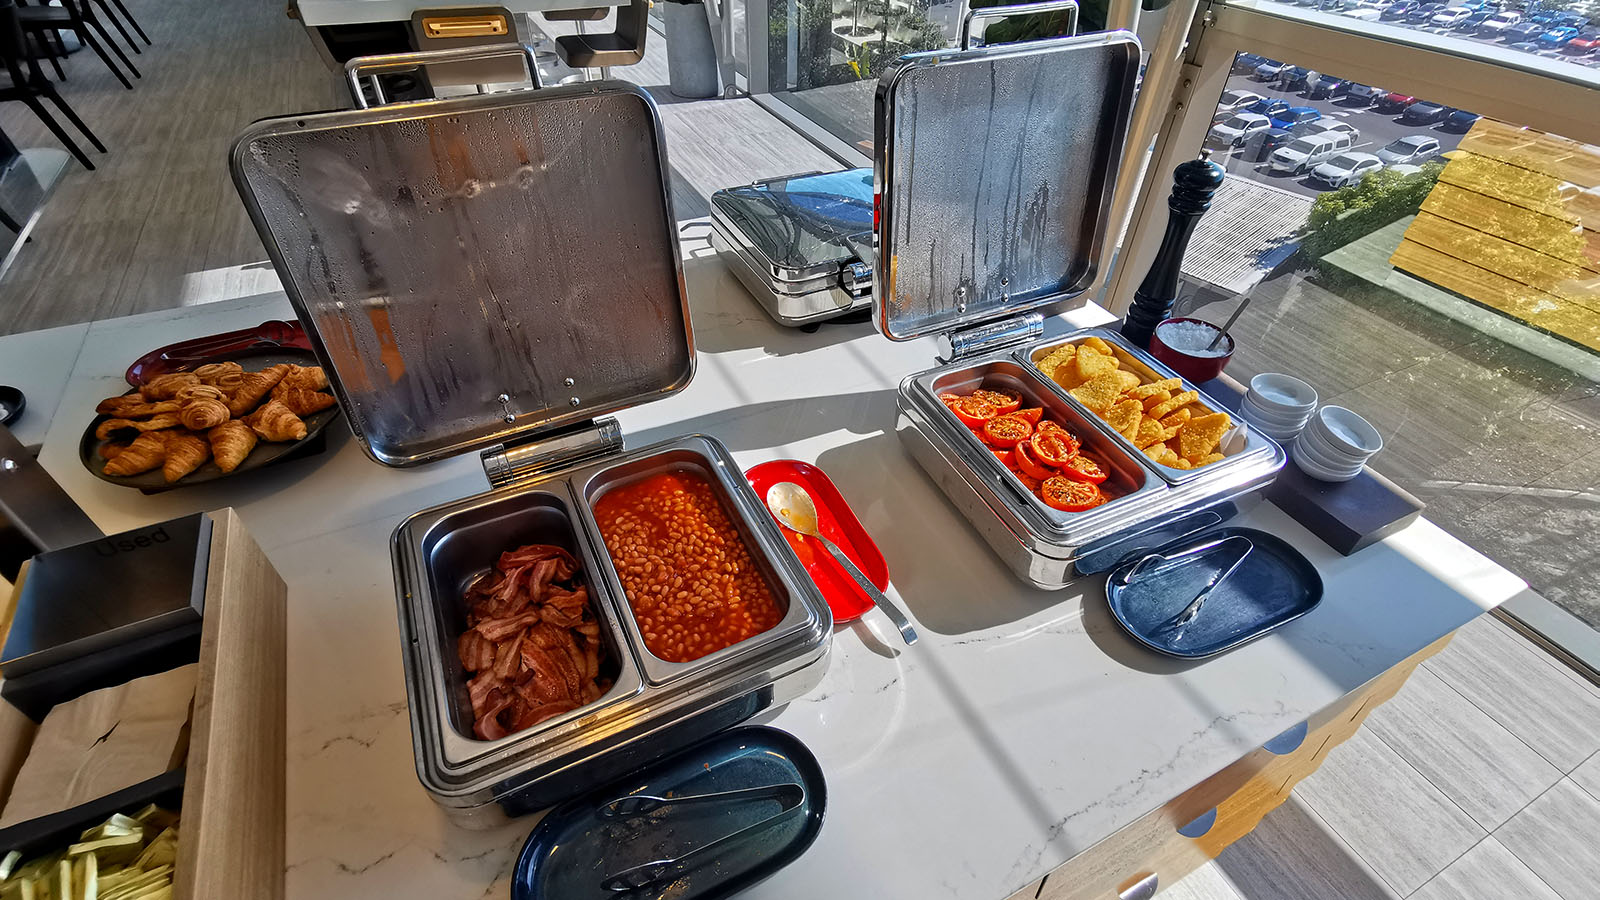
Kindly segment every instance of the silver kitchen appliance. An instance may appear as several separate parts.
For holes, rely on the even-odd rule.
[[[775,321],[788,326],[805,326],[871,307],[871,267],[859,258],[851,241],[870,243],[873,224],[873,172],[868,167],[827,173],[816,172],[782,177],[717,191],[711,197],[712,244],[724,262]]]
[[[379,463],[402,467],[478,450],[492,491],[417,512],[399,525],[391,542],[416,768],[426,790],[461,824],[481,828],[574,796],[808,691],[825,672],[832,616],[725,447],[713,437],[692,435],[628,449],[618,423],[605,414],[682,390],[693,376],[695,354],[667,180],[668,165],[656,105],[645,92],[622,82],[599,82],[269,119],[250,126],[232,148],[233,177],[364,450]],[[605,492],[660,472],[692,473],[709,482],[785,615],[769,630],[689,663],[669,663],[648,651],[608,554],[592,507]],[[609,658],[610,689],[597,701],[495,740],[477,739],[456,640],[465,627],[464,590],[505,552],[529,543],[559,544],[579,559]],[[360,107],[359,77],[392,64],[379,57],[350,63],[351,92]]]
[[[875,104],[875,168],[879,207],[872,287],[876,325],[893,341],[937,336],[942,364],[904,378],[898,390],[898,433],[909,451],[1019,579],[1046,590],[1064,588],[1076,574],[1106,570],[1127,554],[1221,523],[1254,501],[1284,462],[1284,452],[1268,438],[1241,426],[1227,438],[1228,459],[1190,471],[1158,466],[1036,368],[1034,362],[1063,341],[1099,335],[1147,382],[1174,374],[1110,331],[1096,330],[1045,340],[1042,309],[1081,304],[1096,279],[1138,74],[1139,45],[1131,33],[1109,32],[1023,43],[907,55],[881,77]],[[980,388],[1008,387],[1077,434],[1107,465],[1119,498],[1085,512],[1063,512],[1046,506],[939,400],[939,394]]]

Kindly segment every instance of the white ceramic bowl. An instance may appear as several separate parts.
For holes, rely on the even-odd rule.
[[[1310,476],[1318,480],[1330,482],[1341,482],[1351,480],[1363,470],[1364,464],[1340,467],[1326,464],[1306,443],[1309,432],[1303,432],[1294,445],[1292,457],[1297,467]]]
[[[1300,413],[1285,413],[1263,408],[1247,394],[1241,401],[1240,414],[1258,422],[1283,426],[1288,426],[1297,428],[1305,424],[1312,414],[1310,410]]]
[[[1322,406],[1313,418],[1313,428],[1335,448],[1344,450],[1348,455],[1364,455],[1368,458],[1382,449],[1383,441],[1375,428],[1359,415],[1348,409],[1336,406]]]
[[[1314,388],[1302,380],[1280,373],[1261,373],[1251,379],[1247,396],[1265,411],[1287,414],[1308,414],[1316,407],[1318,396]]]
[[[1346,449],[1337,446],[1316,428],[1308,427],[1301,432],[1309,448],[1314,450],[1320,461],[1337,468],[1364,464],[1372,454],[1352,454]]]
[[[1240,418],[1255,430],[1268,436],[1281,443],[1288,443],[1293,441],[1301,431],[1304,426],[1281,426],[1257,421],[1242,411]]]

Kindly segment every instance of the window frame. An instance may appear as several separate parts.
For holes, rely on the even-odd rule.
[[[1174,166],[1199,154],[1218,95],[1226,89],[1235,53],[1256,53],[1367,84],[1373,84],[1586,143],[1600,144],[1600,117],[1583,113],[1600,108],[1600,71],[1532,56],[1528,65],[1508,63],[1503,57],[1528,55],[1491,46],[1467,56],[1458,52],[1467,40],[1365,22],[1263,0],[1230,3],[1202,0],[1189,23],[1186,55],[1173,87],[1167,89],[1167,109],[1147,167],[1135,201],[1125,239],[1101,302],[1115,314],[1123,314],[1153,259],[1166,223],[1166,202]],[[1530,68],[1535,63],[1555,63],[1546,72]],[[1440,43],[1442,50],[1422,44],[1424,38]],[[1166,22],[1166,28],[1185,27],[1181,20]]]

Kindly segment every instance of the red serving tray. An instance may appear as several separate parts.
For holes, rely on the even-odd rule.
[[[879,590],[887,590],[889,583],[887,565],[879,549],[827,475],[816,466],[796,460],[775,460],[757,465],[746,472],[747,479],[763,503],[770,486],[780,482],[794,482],[804,488],[816,504],[820,532],[838,546],[845,554]],[[812,537],[794,532],[780,524],[780,528],[802,564],[829,604],[836,623],[847,623],[855,620],[875,605],[826,549]]]
[[[150,352],[135,361],[128,369],[125,378],[131,386],[138,387],[154,377],[172,372],[187,371],[246,350],[278,347],[312,351],[309,339],[300,323],[272,320],[251,328],[183,341]]]

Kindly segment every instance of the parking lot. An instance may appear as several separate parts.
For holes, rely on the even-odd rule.
[[[1359,130],[1360,136],[1349,152],[1374,153],[1397,138],[1413,134],[1426,134],[1438,140],[1443,153],[1455,149],[1463,136],[1441,130],[1436,126],[1418,125],[1401,122],[1399,114],[1381,113],[1371,106],[1342,98],[1310,100],[1302,94],[1282,91],[1275,82],[1257,81],[1252,74],[1235,74],[1228,79],[1227,89],[1253,92],[1272,99],[1282,99],[1294,106],[1314,106],[1326,120],[1348,123]],[[1214,158],[1235,175],[1244,175],[1312,198],[1327,190],[1326,186],[1312,181],[1308,176],[1269,172],[1265,162],[1246,161],[1248,150],[1227,149],[1218,152]],[[1337,77],[1339,73],[1324,73]]]

